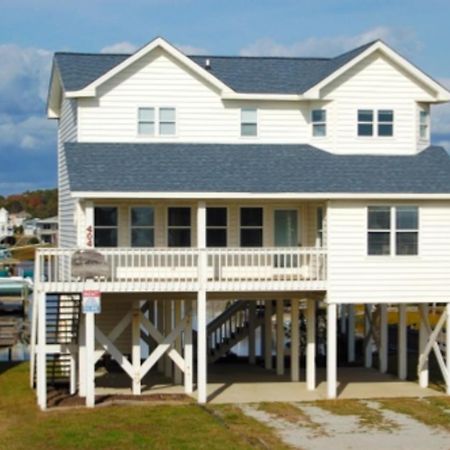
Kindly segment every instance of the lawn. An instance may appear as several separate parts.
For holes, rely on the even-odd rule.
[[[110,406],[89,410],[82,408],[78,409],[41,412],[37,407],[34,393],[28,386],[28,364],[24,363],[13,366],[0,362],[0,448],[5,449],[122,449],[140,448],[171,449],[241,449],[260,448],[287,449],[271,429],[244,415],[238,408],[233,406],[201,407],[194,403],[182,405],[154,405]]]

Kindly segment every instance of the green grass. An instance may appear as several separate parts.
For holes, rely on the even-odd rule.
[[[21,364],[8,369],[4,363],[0,363],[0,432],[2,449],[65,449],[150,449],[240,449],[263,448],[286,449],[271,429],[247,417],[236,407],[214,407],[202,408],[195,404],[177,405],[153,405],[113,406],[97,408],[93,410],[84,409],[60,410],[41,412],[37,407],[34,393],[28,386],[29,364]]]

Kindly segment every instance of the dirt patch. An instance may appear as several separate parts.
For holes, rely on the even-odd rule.
[[[96,406],[118,405],[122,404],[127,405],[147,403],[157,405],[164,404],[171,405],[188,404],[193,402],[192,398],[183,394],[146,394],[137,396],[126,394],[113,394],[111,395],[97,395],[95,398],[95,402]],[[54,388],[48,390],[48,408],[64,408],[81,407],[85,406],[85,398],[75,395],[71,395],[67,389],[58,389]]]

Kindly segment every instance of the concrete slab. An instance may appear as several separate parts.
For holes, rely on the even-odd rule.
[[[304,379],[304,370],[301,371],[301,382],[290,382],[289,375],[279,376],[273,371],[268,371],[255,365],[225,363],[208,366],[208,401],[212,403],[247,403],[281,401],[299,402],[320,400],[326,398],[325,369],[317,369],[318,384],[316,391],[308,391]],[[357,367],[338,368],[338,398],[347,399],[362,399],[408,397],[421,397],[442,395],[442,393],[432,389],[422,389],[417,383],[399,380],[390,374],[381,374],[376,370]],[[96,394],[131,393],[131,381],[125,373],[98,373],[96,380]],[[153,370],[143,380],[142,394],[159,393],[184,393],[184,387],[180,385],[174,385],[171,380]]]

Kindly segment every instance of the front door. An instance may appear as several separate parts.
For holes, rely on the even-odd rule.
[[[277,247],[296,247],[300,245],[298,233],[298,210],[294,209],[288,209],[284,210],[275,210],[274,215],[274,245]]]

